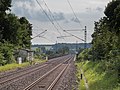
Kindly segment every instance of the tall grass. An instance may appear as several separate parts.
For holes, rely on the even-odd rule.
[[[12,64],[8,64],[4,66],[0,66],[0,72],[2,72],[14,69],[19,68],[20,68],[30,65],[29,62],[25,62],[27,63],[18,64],[14,63]]]
[[[26,63],[19,64],[15,63],[11,64],[8,64],[4,66],[0,66],[0,72],[2,72],[14,69],[19,68],[21,68],[31,65],[31,63],[29,62],[24,62]],[[45,60],[39,60],[37,59],[33,61],[32,64],[33,64],[38,63],[43,63],[47,61]]]
[[[86,61],[84,62],[78,62],[76,63],[78,71],[77,76],[78,78],[80,74],[81,73],[79,69],[82,67],[83,70],[86,78],[87,79],[90,90],[120,90],[120,84],[119,86],[117,81],[118,77],[117,75],[118,75],[116,71],[106,71],[102,68],[104,64],[103,62],[98,62]],[[79,83],[79,90],[85,90],[85,87],[84,82],[82,79]]]

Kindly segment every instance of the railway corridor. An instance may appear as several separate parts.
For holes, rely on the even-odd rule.
[[[74,55],[68,55],[61,57],[52,59],[45,63],[40,65],[38,65],[31,67],[24,68],[24,69],[19,71],[15,71],[11,73],[6,73],[8,74],[2,75],[0,77],[0,90],[72,90],[72,89],[76,90],[77,87],[75,87],[76,83],[76,79],[75,74],[76,71],[74,63]]]

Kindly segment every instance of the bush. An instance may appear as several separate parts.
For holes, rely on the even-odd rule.
[[[92,55],[90,53],[91,49],[87,49],[83,50],[80,54],[79,53],[78,60],[84,61],[82,60],[88,60],[92,59]]]
[[[0,43],[0,64],[3,65],[8,64],[16,62],[15,61],[13,54],[13,45],[5,41],[4,43]]]
[[[5,63],[3,53],[0,52],[0,66],[5,65],[6,61]]]

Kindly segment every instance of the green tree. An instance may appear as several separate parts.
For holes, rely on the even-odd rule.
[[[92,50],[89,52],[92,52],[87,54],[93,55],[92,56],[93,60],[100,60],[104,61],[106,66],[104,66],[108,69],[118,71],[119,74],[120,72],[120,66],[119,61],[120,63],[120,56],[119,58],[120,54],[120,1],[118,0],[114,0],[110,2],[107,6],[104,12],[106,16],[102,18],[97,22],[95,22],[94,34],[93,32],[92,36],[93,40],[92,41]]]
[[[113,1],[109,3],[105,10],[105,12],[104,12],[107,17],[108,21],[108,24],[110,28],[109,27],[109,31],[111,31],[116,37],[117,35],[116,40],[117,41],[112,40],[112,43],[115,43],[114,47],[119,48],[120,50],[120,1],[118,0],[113,0]]]
[[[14,48],[13,44],[7,43],[9,42],[4,41],[4,43],[0,43],[0,52],[1,62],[0,62],[2,65],[7,64],[9,64],[15,62],[13,55],[14,51],[13,46]]]
[[[30,48],[31,44],[31,41],[32,37],[31,39],[32,31],[32,24],[30,24],[28,20],[24,17],[21,17],[19,20],[19,21],[21,25],[21,31],[20,29],[18,35],[21,42],[20,45],[25,48]]]
[[[63,47],[58,49],[58,53],[61,54],[68,54],[69,52],[69,47],[65,46],[63,46]]]
[[[3,65],[9,63],[13,63],[14,61],[13,52],[15,49],[22,48],[30,48],[31,44],[32,27],[32,26],[29,22],[25,17],[18,18],[18,16],[16,16],[16,15],[6,11],[10,11],[11,4],[12,0],[0,0],[0,65]]]
[[[6,30],[4,29],[5,27],[6,22],[5,24],[6,21],[6,10],[10,10],[11,4],[11,0],[0,0],[0,41],[1,41],[3,34],[2,36],[2,31]]]
[[[2,52],[0,50],[0,66],[5,65],[4,57]]]
[[[13,0],[0,0],[0,12],[4,12],[4,14],[6,10],[10,10],[11,5],[11,1]]]

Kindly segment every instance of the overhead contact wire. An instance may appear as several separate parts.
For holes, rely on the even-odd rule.
[[[82,27],[81,23],[76,14],[75,13],[75,12],[69,0],[67,0],[68,3],[74,15],[78,21],[81,27]]]
[[[61,34],[58,29],[50,18],[46,12],[38,1],[39,0],[36,0],[36,1],[40,7],[43,11],[44,13],[47,17],[54,27],[58,32],[60,34],[61,36]]]

